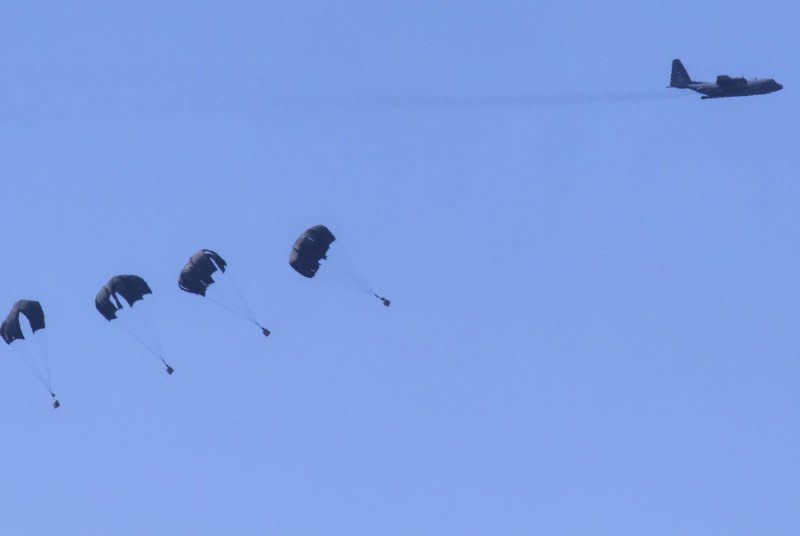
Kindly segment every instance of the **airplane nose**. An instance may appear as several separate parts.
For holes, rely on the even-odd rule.
[[[782,90],[783,89],[783,85],[779,83],[777,83],[776,86],[778,90]]]

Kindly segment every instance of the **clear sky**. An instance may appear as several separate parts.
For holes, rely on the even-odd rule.
[[[12,535],[583,535],[796,535],[800,529],[798,273],[798,10],[794,2],[466,1],[112,2],[10,1],[0,11],[0,170],[4,252],[0,266],[0,310],[22,297],[41,300],[46,312],[54,383],[63,405],[58,411],[8,346],[0,348],[0,415],[3,423],[0,533]],[[174,376],[96,313],[93,296],[110,275],[142,274],[154,289],[164,349],[176,370]],[[213,248],[225,256],[258,317],[274,331],[271,338],[176,286],[178,271],[197,248]],[[764,97],[703,101],[695,94],[666,88],[671,59],[681,56],[693,78],[712,79],[718,74],[776,77],[787,89]],[[338,237],[319,279],[305,280],[286,264],[291,244],[305,227],[325,222]],[[348,261],[394,301],[391,309],[329,277]]]

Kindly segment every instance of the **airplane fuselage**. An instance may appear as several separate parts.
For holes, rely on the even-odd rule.
[[[713,98],[734,97],[767,94],[781,90],[783,86],[772,79],[752,79],[744,82],[743,84],[732,87],[725,87],[715,83],[709,82],[692,82],[687,85],[687,88],[702,94],[704,99]]]

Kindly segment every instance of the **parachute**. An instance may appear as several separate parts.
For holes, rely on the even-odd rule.
[[[113,277],[100,289],[95,298],[95,305],[99,313],[110,322],[118,319],[117,313],[125,307],[120,300],[120,295],[127,304],[128,308],[132,308],[136,302],[143,300],[146,295],[152,294],[152,290],[143,278],[135,275],[118,275]],[[171,375],[174,371],[161,354],[160,344],[155,336],[155,342],[148,342],[146,338],[151,338],[157,328],[153,326],[128,326],[127,332],[165,365],[167,374]],[[126,314],[132,321],[134,316],[132,310],[130,314]]]
[[[331,245],[336,239],[330,229],[323,225],[315,225],[300,235],[294,243],[289,258],[289,264],[298,273],[307,278],[313,278],[320,269],[320,260],[327,260],[327,254]],[[361,282],[362,277],[355,276],[355,274],[348,274],[358,281],[359,286],[364,285],[363,290],[367,290],[382,302],[383,306],[390,307],[391,301],[368,288],[368,284]]]
[[[214,281],[212,274],[218,270],[224,273],[227,265],[226,261],[218,254],[212,250],[204,249],[194,254],[180,273],[179,282],[179,287],[184,291],[202,296],[206,296],[206,290]]]
[[[45,321],[44,312],[39,301],[21,299],[14,304],[7,316],[0,326],[0,334],[5,342],[9,345],[16,341],[25,341],[21,344],[22,359],[37,379],[43,384],[50,394],[53,400],[52,404],[54,408],[59,408],[60,404],[53,391],[52,387],[47,348],[44,333],[36,333],[45,329]],[[33,341],[27,341],[23,331],[23,327],[20,322],[20,314],[26,318],[30,327],[30,337]]]
[[[295,271],[308,278],[313,278],[320,267],[320,260],[327,259],[327,253],[331,245],[336,239],[331,231],[323,225],[316,225],[305,231],[294,243],[289,259],[289,263]]]
[[[143,299],[145,295],[152,294],[152,291],[143,278],[133,275],[119,275],[111,278],[101,289],[96,296],[95,303],[97,309],[103,317],[110,321],[117,318],[116,312],[123,308],[117,295],[122,296],[131,308],[135,302]]]
[[[24,340],[25,338],[23,334],[19,316],[22,314],[28,319],[32,333],[45,328],[44,313],[40,303],[36,301],[23,299],[16,302],[0,327],[0,334],[5,342],[9,344],[16,340]]]
[[[255,320],[247,301],[231,279],[229,274],[223,275],[227,284],[222,285],[212,277],[217,272],[225,274],[227,263],[217,252],[207,249],[201,249],[191,256],[189,260],[180,273],[178,283],[179,288],[183,291],[205,297],[221,308],[258,326],[264,336],[270,336],[270,331]],[[213,291],[207,296],[208,291],[212,284],[219,292]],[[233,290],[232,295],[223,295],[224,290]],[[224,278],[217,276],[220,280]]]

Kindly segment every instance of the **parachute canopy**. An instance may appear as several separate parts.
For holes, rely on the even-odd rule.
[[[0,333],[4,341],[8,344],[16,340],[25,338],[20,325],[20,314],[23,314],[29,322],[32,332],[45,328],[44,314],[43,310],[39,302],[31,300],[22,299],[16,302],[12,307],[10,312],[0,326]]]
[[[116,312],[122,308],[118,295],[123,297],[130,308],[135,302],[143,299],[144,295],[153,293],[150,288],[143,278],[135,275],[119,275],[111,278],[100,290],[97,294],[95,300],[95,304],[97,309],[103,317],[110,321],[116,318]]]
[[[226,261],[218,254],[212,250],[202,249],[193,255],[180,273],[179,282],[179,287],[186,292],[205,296],[206,290],[214,281],[212,274],[218,270],[224,273],[227,265]]]
[[[329,229],[323,225],[317,225],[305,231],[294,243],[289,259],[289,263],[293,269],[305,277],[312,278],[316,273],[320,267],[320,260],[325,259],[331,243],[335,241],[335,237]]]

